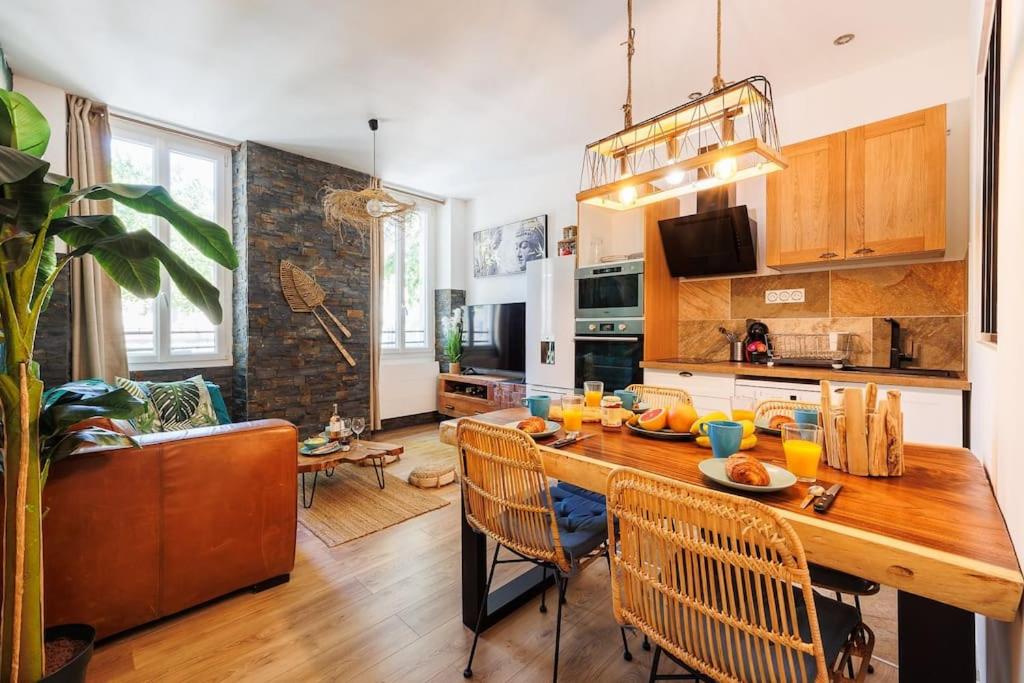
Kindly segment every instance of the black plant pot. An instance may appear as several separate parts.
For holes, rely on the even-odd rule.
[[[49,642],[61,638],[66,638],[87,643],[88,644],[61,668],[43,677],[39,683],[85,683],[87,667],[93,653],[96,631],[92,626],[80,624],[70,624],[46,628],[45,633],[45,641]]]

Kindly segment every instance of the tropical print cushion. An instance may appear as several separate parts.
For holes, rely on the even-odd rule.
[[[219,424],[209,392],[201,375],[197,375],[186,380],[176,382],[152,383],[149,387],[149,393],[152,401],[158,412],[164,431],[174,431],[207,426],[215,426]]]
[[[126,390],[134,397],[146,403],[146,409],[139,415],[126,422],[138,434],[154,433],[164,431],[164,427],[159,413],[150,395],[148,383],[135,381],[120,377],[115,377],[115,385]]]

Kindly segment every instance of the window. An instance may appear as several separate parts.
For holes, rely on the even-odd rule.
[[[984,77],[984,112],[981,220],[981,332],[989,341],[995,341],[997,332],[998,191],[999,185],[1000,75],[1001,62],[1000,58],[1001,4],[998,0],[995,4],[993,22]]]
[[[428,352],[433,345],[432,307],[428,298],[432,292],[431,277],[431,229],[432,207],[417,205],[416,209],[402,216],[384,221],[382,237],[382,258],[381,305],[382,329],[381,340],[382,350],[393,352]]]
[[[114,211],[130,230],[149,230],[219,289],[224,318],[220,325],[213,324],[177,290],[166,273],[162,271],[161,294],[154,300],[144,300],[122,290],[122,310],[129,364],[134,369],[231,365],[231,272],[205,258],[165,221],[115,204]],[[230,148],[121,118],[112,118],[112,177],[114,182],[163,185],[175,200],[193,212],[230,230],[231,202]]]

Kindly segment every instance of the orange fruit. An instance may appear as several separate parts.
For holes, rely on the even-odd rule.
[[[667,417],[667,425],[673,432],[682,433],[689,432],[692,425],[698,418],[697,413],[693,406],[681,402],[675,404],[669,411]]]
[[[651,431],[659,431],[665,428],[667,420],[667,413],[664,409],[658,408],[654,408],[643,413],[638,420],[638,426],[643,429]]]

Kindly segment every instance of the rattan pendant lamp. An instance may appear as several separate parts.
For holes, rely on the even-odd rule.
[[[368,121],[369,127],[373,135],[373,173],[368,187],[356,191],[348,189],[328,188],[324,192],[322,201],[324,213],[329,225],[339,228],[343,223],[347,223],[363,231],[369,230],[377,221],[399,216],[414,208],[414,204],[401,202],[383,189],[380,178],[376,175],[376,133],[379,127],[378,119],[374,118]]]
[[[578,202],[622,211],[784,169],[787,165],[781,153],[769,81],[762,75],[726,84],[721,74],[722,32],[722,0],[717,0],[716,71],[708,94],[695,93],[687,103],[634,125],[632,115],[632,58],[635,51],[635,30],[633,26],[632,0],[627,0],[627,86],[623,129],[588,145],[585,151]]]

